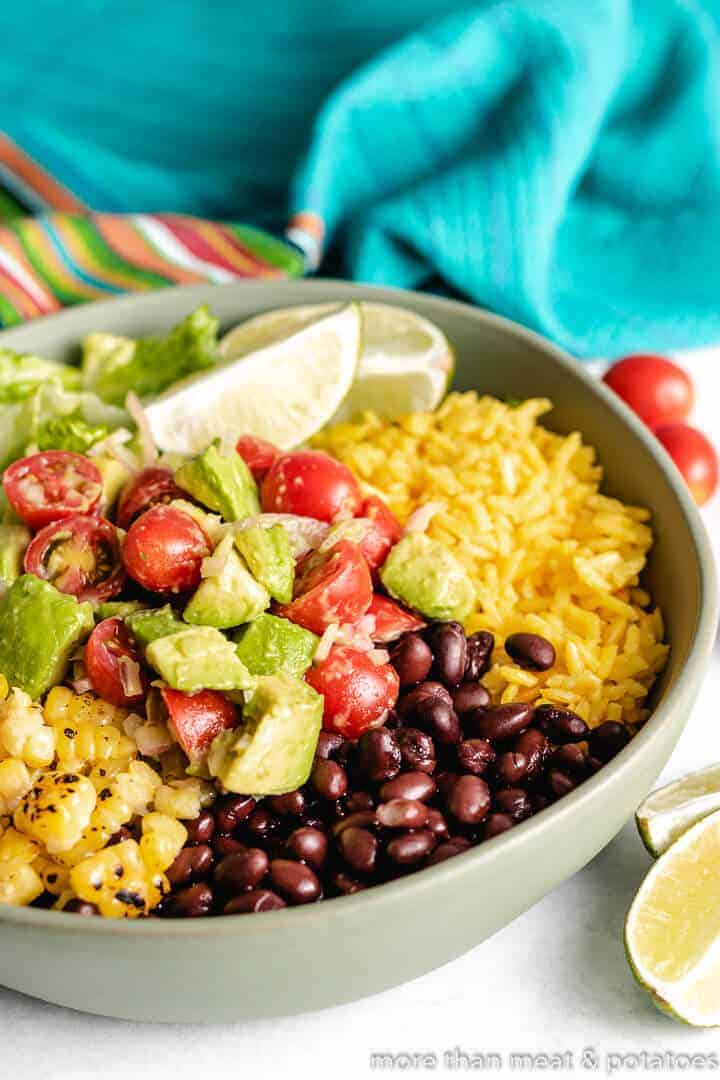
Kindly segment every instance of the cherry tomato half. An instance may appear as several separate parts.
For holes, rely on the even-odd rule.
[[[684,424],[670,424],[658,428],[655,433],[658,439],[665,448],[680,471],[687,484],[696,503],[701,506],[708,501],[714,493],[718,485],[718,459],[716,451],[704,434],[692,426]]]
[[[299,564],[295,581],[294,599],[288,604],[279,607],[279,613],[294,622],[318,634],[322,634],[327,627],[334,623],[354,623],[367,611],[372,599],[372,582],[369,569],[359,547],[343,539],[326,553],[314,552]]]
[[[650,428],[684,420],[690,413],[694,399],[694,388],[689,375],[676,364],[663,356],[648,354],[639,354],[626,357],[613,364],[604,377],[605,383],[621,397]]]
[[[350,517],[356,516],[362,504],[362,498],[358,482],[346,466],[323,452],[312,450],[301,450],[282,455],[275,460],[262,484],[261,499],[263,511],[295,514],[332,522],[339,513]]]
[[[238,722],[238,712],[234,705],[223,695],[213,690],[205,690],[190,694],[168,688],[161,688],[160,693],[168,712],[169,724],[184,752],[191,761],[196,762],[206,757],[213,739],[224,730],[234,728]]]
[[[402,527],[383,500],[376,496],[370,496],[364,500],[359,516],[370,519],[373,523],[373,528],[363,538],[359,545],[371,569],[376,571],[383,564],[394,544],[398,542],[402,535]]]
[[[357,739],[364,731],[382,724],[388,711],[396,705],[399,691],[399,678],[394,668],[389,664],[376,665],[367,654],[348,647],[334,646],[323,662],[308,669],[305,680],[324,697],[323,728],[337,732],[348,738]]]
[[[3,481],[8,500],[16,513],[31,529],[39,529],[55,521],[75,515],[92,513],[98,505],[102,494],[102,477],[96,465],[84,456],[73,452],[56,450],[38,453],[18,460],[5,470]]]
[[[125,579],[117,529],[112,523],[104,519],[85,515],[76,515],[51,523],[37,533],[26,550],[24,558],[24,570],[52,583],[61,592],[74,595],[81,601],[103,602],[115,596],[122,590]]]
[[[201,562],[212,550],[211,542],[200,524],[189,515],[173,507],[157,505],[148,510],[135,520],[128,531],[123,550],[123,560],[128,574],[147,590],[159,592],[180,592],[195,589],[201,581]]]
[[[372,641],[383,644],[395,641],[405,633],[417,631],[424,628],[426,624],[420,617],[402,607],[392,600],[376,593],[373,598],[367,613],[375,619],[375,630],[371,633]]]
[[[241,435],[236,444],[235,450],[243,459],[251,471],[256,482],[260,483],[274,462],[280,455],[281,451],[268,441],[251,435]]]
[[[127,530],[134,520],[154,505],[166,504],[175,499],[187,499],[188,495],[175,483],[172,470],[158,466],[146,468],[140,471],[123,490],[120,496],[115,517],[118,527]]]
[[[93,630],[86,645],[84,658],[87,675],[95,692],[104,700],[118,707],[129,707],[141,704],[144,700],[148,687],[148,677],[141,667],[138,655],[133,647],[127,630],[121,618],[113,617],[101,621]],[[139,691],[131,685],[137,681],[141,684]]]

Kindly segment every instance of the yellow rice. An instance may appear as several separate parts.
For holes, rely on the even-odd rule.
[[[369,490],[382,495],[403,523],[417,507],[436,500],[445,504],[430,523],[428,534],[451,547],[469,569],[476,587],[477,605],[465,624],[468,632],[486,628],[497,637],[492,667],[484,681],[496,702],[526,701],[571,707],[593,727],[609,718],[634,728],[646,720],[645,697],[667,658],[662,616],[638,582],[653,540],[647,509],[626,505],[599,492],[603,474],[593,449],[576,433],[560,437],[537,422],[552,406],[546,399],[530,399],[516,407],[473,393],[450,394],[435,413],[413,413],[393,423],[367,412],[358,422],[341,424],[320,433],[313,442],[345,462]],[[512,663],[502,647],[506,636],[522,630],[543,634],[556,646],[557,662],[547,673],[526,672]]]

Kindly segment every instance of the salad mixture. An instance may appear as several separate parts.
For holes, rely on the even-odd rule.
[[[353,892],[441,861],[513,827],[576,787],[618,752],[645,718],[644,699],[667,654],[660,617],[638,581],[652,539],[645,512],[599,495],[600,472],[578,436],[555,436],[536,423],[548,402],[504,403],[470,394],[444,396],[450,371],[449,348],[438,351],[438,330],[422,328],[433,348],[418,408],[389,416],[365,410],[355,423],[326,386],[323,408],[336,418],[310,445],[294,445],[287,387],[258,384],[258,394],[287,398],[263,409],[247,401],[249,372],[296,360],[337,318],[346,344],[360,317],[356,306],[283,316],[258,353],[251,322],[233,332],[236,358],[214,436],[202,445],[208,419],[178,427],[178,400],[208,400],[220,372],[216,322],[201,308],[165,337],[136,341],[100,333],[86,339],[82,369],[0,351],[0,457],[4,466],[0,559],[0,902],[111,917],[184,917],[265,911]],[[349,377],[342,347],[323,350],[325,372],[337,363],[337,384],[359,386],[362,406],[377,392],[371,357],[354,356]],[[297,430],[311,428],[305,401]],[[393,375],[387,397],[406,392]],[[267,439],[272,416],[280,445]],[[365,317],[377,331],[378,311]]]

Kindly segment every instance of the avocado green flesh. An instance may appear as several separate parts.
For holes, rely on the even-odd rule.
[[[247,626],[235,633],[236,649],[238,655],[252,675],[271,675],[281,671],[300,678],[310,666],[319,641],[315,634],[283,618],[266,613],[261,615]]]
[[[88,636],[94,625],[93,610],[90,603],[79,603],[75,597],[60,592],[53,586],[32,575],[23,575],[14,582],[0,601],[0,672],[4,674],[9,684],[25,691],[35,700],[64,678],[70,657],[79,644]]]
[[[23,524],[0,524],[0,581],[10,584],[18,578],[22,573],[24,553],[31,539],[30,530]]]
[[[203,505],[219,513],[228,523],[259,513],[259,503],[257,487],[251,473],[242,457],[233,450],[229,455],[222,455],[217,445],[213,444],[197,457],[181,466],[175,472],[174,477],[177,484]]]
[[[324,698],[304,682],[287,674],[258,677],[256,687],[245,707],[242,725],[234,730],[223,732],[212,743],[208,759],[209,772],[220,780],[227,791],[260,796],[282,794],[300,787],[309,777],[321,728]]]
[[[287,532],[281,525],[275,525],[268,529],[254,525],[241,530],[235,537],[236,546],[244,558],[252,574],[268,591],[271,597],[280,603],[288,603],[292,600],[295,569],[295,562]]]
[[[259,616],[270,604],[270,594],[252,575],[235,548],[232,536],[227,534],[220,543],[215,553],[219,561],[224,564],[220,574],[204,577],[184,611],[183,616],[186,623],[225,629],[238,626]]]
[[[473,584],[464,567],[446,547],[422,533],[408,533],[394,546],[380,571],[381,581],[391,596],[431,619],[462,621],[473,610],[475,595]]]
[[[150,644],[159,639],[176,633],[185,628],[180,617],[168,604],[161,608],[140,610],[125,615],[125,624],[142,652],[145,652]]]
[[[122,489],[127,485],[131,478],[129,470],[115,458],[100,455],[93,458],[93,462],[99,470],[102,478],[102,491],[101,502],[105,515],[109,512],[115,504]]]
[[[146,651],[146,659],[170,687],[188,693],[195,693],[204,689],[212,689],[221,691],[246,690],[253,688],[254,681],[236,653],[234,645],[219,630],[204,626],[186,628],[179,632],[158,638],[149,644]]]
[[[124,620],[130,616],[141,611],[147,610],[144,604],[139,601],[108,601],[98,605],[95,612],[96,621],[101,621],[108,618],[118,617]]]

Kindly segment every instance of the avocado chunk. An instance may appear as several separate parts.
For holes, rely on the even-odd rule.
[[[52,585],[33,575],[25,574],[15,580],[0,601],[0,670],[10,685],[18,687],[36,699],[63,679],[70,657],[77,647],[89,634],[94,627],[93,609],[89,602],[79,603],[75,597],[60,592]]]
[[[31,536],[30,530],[23,524],[0,524],[0,581],[10,584],[22,574],[24,552],[30,542]]]
[[[456,557],[444,545],[422,533],[408,533],[394,546],[380,571],[381,581],[391,596],[429,618],[440,620],[462,620],[471,612],[475,599],[474,587],[468,573]]]
[[[219,779],[227,791],[256,795],[277,795],[292,791],[304,784],[309,777],[320,732],[323,712],[323,697],[302,681],[286,673],[259,677],[255,688],[245,706],[241,726],[218,735],[211,745],[208,761],[210,774]]]
[[[288,603],[292,600],[295,569],[295,563],[288,533],[281,525],[275,525],[268,529],[255,524],[239,531],[235,537],[236,546],[245,559],[252,574],[268,591],[273,599],[281,603]]]
[[[217,629],[205,626],[197,626],[155,639],[147,646],[146,657],[148,662],[171,688],[191,694],[204,689],[227,691],[252,689],[254,682],[245,666],[237,655],[234,645]]]
[[[194,625],[210,626],[223,629],[237,626],[256,618],[270,605],[270,594],[252,575],[235,548],[232,535],[228,534],[221,540],[212,557],[219,569],[217,574],[204,577],[184,611],[183,616],[185,622]]]
[[[249,469],[242,457],[234,450],[225,455],[221,454],[217,440],[197,457],[182,465],[174,473],[175,482],[204,506],[219,513],[226,521],[231,522],[260,512],[257,486]]]
[[[177,612],[169,604],[157,609],[147,609],[131,612],[124,616],[125,624],[143,654],[151,643],[159,639],[179,632],[185,628],[182,620]]]
[[[123,619],[138,612],[147,610],[146,605],[138,601],[107,601],[98,605],[95,611],[95,615],[96,621],[100,621],[110,618],[117,617]]]
[[[132,478],[129,470],[118,460],[110,456],[99,455],[91,459],[100,472],[102,480],[102,489],[101,504],[103,513],[107,514],[115,504],[121,491]]]
[[[283,618],[266,613],[261,615],[234,635],[238,655],[252,675],[270,675],[280,672],[285,672],[300,678],[310,666],[319,641],[315,634]]]
[[[221,518],[215,514],[208,513],[193,503],[183,499],[172,499],[169,506],[193,518],[204,530],[213,545],[217,545],[227,532],[228,526],[222,522]]]

